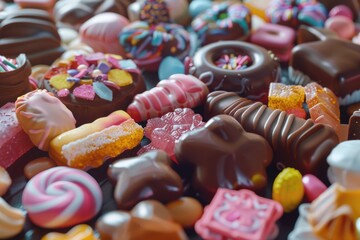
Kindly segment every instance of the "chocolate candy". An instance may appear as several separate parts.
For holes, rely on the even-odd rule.
[[[181,179],[174,170],[170,168],[171,161],[164,151],[157,150],[148,152],[140,156],[132,158],[118,160],[109,166],[108,173],[109,178],[116,183],[114,197],[120,209],[126,209],[132,207],[142,200],[149,199],[155,199],[165,203],[179,198],[182,194],[182,183]]]
[[[355,110],[357,111],[354,111],[349,120],[348,136],[348,140],[355,140],[360,139],[360,110]]]
[[[233,117],[225,115],[218,115],[209,120],[203,128],[196,129],[183,135],[175,146],[175,152],[177,160],[181,163],[183,162],[195,165],[195,171],[193,179],[192,186],[199,193],[201,198],[208,202],[211,200],[218,188],[239,189],[246,188],[258,191],[264,190],[267,182],[267,177],[265,169],[270,163],[272,159],[272,151],[269,145],[264,138],[256,134],[245,132],[241,126]]]
[[[312,42],[298,45],[293,48],[289,71],[290,78],[299,83],[306,83],[311,80],[316,82],[323,86],[332,90],[339,98],[340,105],[348,105],[360,101],[360,98],[356,96],[360,89],[360,69],[359,65],[360,59],[360,46],[349,42],[331,38],[323,41]]]
[[[320,124],[316,124],[310,119],[306,120],[298,118],[293,115],[288,115],[283,111],[271,109],[259,102],[254,102],[240,97],[235,93],[216,91],[208,95],[205,112],[209,117],[221,114],[227,114],[234,117],[242,126],[246,131],[259,134],[265,138],[271,146],[274,152],[274,157],[277,165],[283,165],[296,168],[303,174],[312,173],[319,177],[325,178],[326,158],[333,148],[337,145],[339,141],[335,131],[327,125]]]
[[[328,29],[323,28],[313,27],[305,25],[302,25],[298,28],[297,33],[297,42],[298,44],[315,41],[324,40],[328,38],[338,38],[337,34],[332,31]]]
[[[197,77],[208,85],[210,91],[218,90],[231,91],[235,92],[241,96],[266,102],[270,82],[278,82],[280,79],[280,72],[279,63],[273,59],[269,53],[263,48],[253,44],[236,41],[222,41],[220,42],[213,43],[199,49],[195,54],[192,61],[188,61],[185,65],[185,71]],[[214,61],[225,54],[244,55],[246,55],[250,57],[252,64],[244,69],[234,70],[224,69],[217,66]]]

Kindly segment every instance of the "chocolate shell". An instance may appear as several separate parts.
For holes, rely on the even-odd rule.
[[[55,59],[61,56],[64,51],[61,45],[60,37],[57,31],[56,24],[48,12],[42,10],[32,9],[19,9],[21,10],[7,13],[0,23],[0,54],[10,57],[15,57],[21,53],[25,53],[30,61],[32,65],[43,64],[51,65]]]
[[[326,179],[326,171],[327,167],[326,158],[331,151],[339,142],[337,135],[334,129],[326,125],[320,124],[316,124],[310,119],[306,120],[296,117],[292,114],[288,115],[285,111],[271,109],[259,102],[254,102],[240,97],[235,93],[217,91],[209,94],[207,100],[205,113],[209,117],[215,116],[219,114],[227,114],[234,117],[242,126],[246,131],[258,134],[264,137],[271,146],[274,152],[274,161],[279,168],[292,167],[297,169],[303,174],[311,173],[323,179]]]

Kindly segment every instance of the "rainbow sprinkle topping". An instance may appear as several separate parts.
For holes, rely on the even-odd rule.
[[[236,55],[232,53],[233,54],[224,54],[219,58],[215,61],[215,65],[220,68],[230,70],[240,70],[245,69],[251,65],[252,63],[252,59],[247,55]]]

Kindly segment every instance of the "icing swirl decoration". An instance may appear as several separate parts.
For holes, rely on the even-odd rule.
[[[44,228],[59,228],[73,226],[77,224],[88,220],[92,218],[100,211],[102,202],[102,193],[97,181],[84,171],[67,167],[60,166],[42,172],[32,178],[25,187],[22,198],[22,203],[27,212],[29,217],[34,224]]]

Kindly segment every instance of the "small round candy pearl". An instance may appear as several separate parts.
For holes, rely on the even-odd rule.
[[[86,65],[82,64],[80,64],[77,68],[78,71],[80,71],[88,68]]]
[[[102,75],[102,73],[99,69],[95,69],[94,71],[93,69],[92,76],[93,78],[94,76],[94,78],[100,75]]]

